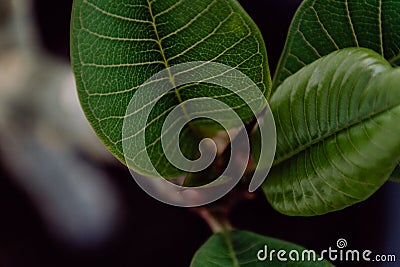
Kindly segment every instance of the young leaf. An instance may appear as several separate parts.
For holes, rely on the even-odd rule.
[[[334,266],[326,261],[308,261],[308,253],[304,253],[304,257],[305,261],[302,261],[302,253],[305,249],[299,246],[280,240],[245,231],[233,231],[229,232],[219,233],[212,236],[196,253],[190,266],[195,267],[243,267],[274,266],[278,267],[283,266],[295,266],[299,267],[318,266]],[[282,257],[288,261],[279,261],[277,257],[277,252],[283,249],[286,254]],[[293,250],[292,257],[297,261],[291,261],[288,254]],[[275,255],[273,252],[272,262],[269,256],[272,250],[275,250]],[[318,254],[315,259],[319,259]],[[257,259],[260,255],[261,260]],[[313,254],[310,254],[312,260]],[[262,253],[258,253],[261,249]]]
[[[273,88],[277,88],[286,78],[295,73],[303,67],[323,56],[340,49],[348,47],[363,47],[371,49],[382,55],[394,66],[400,66],[400,1],[391,1],[375,0],[369,1],[347,0],[304,0],[296,13],[291,25],[285,47],[276,71],[274,79]]]
[[[97,134],[107,147],[121,162],[125,163],[121,137],[124,117],[129,103],[137,88],[155,74],[177,64],[194,61],[212,61],[226,64],[241,71],[253,80],[266,97],[270,93],[270,80],[264,43],[260,33],[255,24],[235,0],[159,0],[155,1],[143,0],[75,0],[73,6],[71,33],[71,58],[81,104],[88,119]],[[250,120],[249,112],[240,112],[243,108],[243,101],[223,88],[204,84],[196,84],[174,90],[159,101],[149,117],[146,128],[146,144],[149,154],[165,176],[175,176],[183,173],[170,164],[163,153],[160,138],[162,123],[169,111],[186,100],[203,96],[215,98],[227,104],[240,114],[243,120]],[[197,141],[201,131],[190,132],[196,127],[191,127],[189,131],[183,132],[181,139],[183,154],[193,158],[198,152]]]
[[[268,199],[275,209],[285,214],[307,216],[321,214],[344,208],[367,198],[379,188],[388,178],[400,159],[400,123],[400,68],[394,68],[383,58],[372,50],[360,48],[346,48],[332,53],[305,67],[284,81],[271,99],[271,107],[276,121],[277,131],[277,151],[274,165],[263,187]]]

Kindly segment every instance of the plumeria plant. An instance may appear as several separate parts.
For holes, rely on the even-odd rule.
[[[285,46],[273,78],[271,80],[265,44],[258,28],[236,0],[74,0],[71,27],[71,59],[81,105],[90,123],[102,142],[121,162],[130,168],[135,179],[148,193],[161,192],[156,198],[162,200],[164,192],[171,199],[183,197],[186,204],[173,200],[165,202],[194,208],[207,222],[215,233],[194,255],[191,267],[212,266],[333,266],[325,255],[313,255],[305,248],[283,241],[249,232],[234,229],[227,220],[230,208],[236,200],[247,197],[260,185],[270,205],[281,213],[292,216],[316,216],[340,210],[367,199],[390,179],[399,179],[400,142],[400,1],[362,0],[304,0],[292,21]],[[271,256],[270,251],[298,251],[289,255],[284,252]],[[146,187],[142,181],[163,181]],[[223,193],[211,191],[228,184]],[[205,191],[216,197],[206,200]],[[244,167],[239,173],[234,167],[240,165]],[[176,192],[163,187],[178,187]],[[239,139],[242,132],[248,138]],[[224,171],[231,166],[233,171]]]

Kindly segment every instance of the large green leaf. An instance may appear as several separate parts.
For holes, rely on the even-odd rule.
[[[304,0],[297,11],[290,28],[285,47],[275,74],[273,88],[277,88],[285,79],[313,61],[336,50],[348,47],[363,47],[371,49],[382,55],[393,65],[400,65],[400,1],[367,0],[363,1],[357,0]]]
[[[283,266],[296,266],[300,267],[317,266],[334,266],[326,261],[318,261],[319,255],[316,256],[317,261],[307,261],[310,254],[312,259],[314,254],[302,253],[305,249],[299,246],[280,240],[263,236],[245,231],[234,231],[215,234],[197,251],[190,266],[193,267],[243,267],[274,266],[278,267]],[[265,245],[268,256],[272,250],[276,250],[272,261],[268,258],[264,260],[258,260],[257,253],[262,250],[259,256],[263,258],[265,255]],[[278,261],[277,254],[279,250],[284,250],[285,254],[280,257],[288,261]],[[295,261],[290,261],[289,254],[292,251],[298,251],[291,254]],[[297,262],[297,254],[299,259]],[[302,261],[304,255],[305,260]]]
[[[124,118],[127,107],[136,90],[148,79],[159,72],[177,64],[195,61],[211,61],[225,64],[241,71],[252,79],[267,98],[270,90],[270,79],[264,42],[255,24],[235,0],[129,0],[75,0],[73,6],[71,33],[71,58],[81,103],[87,117],[95,131],[107,147],[121,162],[125,163],[121,136]],[[249,113],[241,99],[222,87],[205,84],[197,84],[174,90],[159,101],[150,116],[146,128],[146,147],[152,161],[163,175],[174,176],[183,173],[170,164],[163,153],[160,137],[162,123],[170,110],[186,100],[203,96],[215,98],[227,104],[239,113],[242,120],[249,120],[254,114]],[[209,126],[206,122],[201,130],[201,123],[182,133],[181,141],[183,153],[190,158],[195,158],[198,151],[197,142],[205,132],[209,133]]]
[[[365,199],[377,190],[388,178],[400,159],[400,74],[400,68],[394,68],[383,58],[372,50],[361,48],[347,48],[332,53],[305,67],[285,80],[271,98],[271,107],[276,121],[277,131],[277,151],[274,165],[263,187],[270,202],[278,211],[290,215],[301,215],[305,216],[321,214],[341,209]]]

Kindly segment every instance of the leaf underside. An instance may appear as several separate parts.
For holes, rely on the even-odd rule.
[[[337,51],[310,64],[285,80],[271,98],[271,105],[277,128],[277,151],[274,166],[263,187],[268,199],[275,209],[285,214],[308,216],[322,214],[343,208],[366,199],[379,188],[388,178],[400,159],[400,123],[400,68],[394,68],[383,58],[372,50],[359,48],[348,48]]]
[[[190,266],[193,267],[243,267],[274,266],[278,267],[283,266],[296,266],[300,267],[317,266],[334,266],[326,261],[289,261],[278,261],[275,254],[273,261],[259,261],[257,257],[257,252],[262,249],[263,251],[266,244],[268,253],[272,250],[285,250],[286,254],[285,257],[288,258],[288,254],[292,249],[298,251],[300,255],[304,248],[281,240],[262,236],[257,234],[245,231],[234,231],[215,234],[198,250],[194,257]]]
[[[183,0],[113,0],[74,0],[71,29],[71,58],[81,104],[90,123],[99,137],[107,147],[121,162],[125,163],[121,139],[123,122],[127,106],[138,87],[155,74],[169,67],[182,63],[194,61],[212,61],[226,64],[243,72],[253,80],[267,98],[270,90],[270,80],[264,43],[258,28],[235,0],[201,0],[197,1]],[[205,84],[195,84],[180,88],[163,97],[152,111],[146,126],[146,149],[156,167],[163,176],[176,176],[183,173],[170,164],[163,153],[160,138],[162,123],[170,110],[186,100],[203,96],[215,98],[227,104],[240,114],[244,121],[251,119],[246,111],[242,101],[226,89]],[[195,158],[198,152],[197,141],[202,129],[200,123],[198,132],[183,132],[181,136],[182,153],[190,158]],[[204,128],[209,128],[207,123]]]
[[[365,1],[353,0],[305,0],[298,9],[291,25],[285,46],[277,68],[273,82],[273,88],[276,89],[286,78],[295,73],[303,67],[311,63],[319,58],[337,50],[349,47],[363,47],[371,49],[385,57],[393,66],[400,66],[400,1],[394,1],[372,0]]]

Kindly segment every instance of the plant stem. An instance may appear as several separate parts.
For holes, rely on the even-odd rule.
[[[209,226],[213,233],[217,233],[222,232],[229,230],[232,230],[233,228],[230,223],[226,212],[217,211],[213,211],[210,209],[206,207],[200,207],[194,209],[197,214],[205,220],[205,221]]]
[[[230,192],[225,196],[219,200],[213,203],[200,207],[192,208],[192,211],[198,214],[202,218],[203,218],[210,228],[213,233],[218,233],[229,232],[235,228],[230,224],[229,216],[236,204],[242,201],[248,201],[254,199],[255,194],[247,191],[247,184],[239,184]]]

